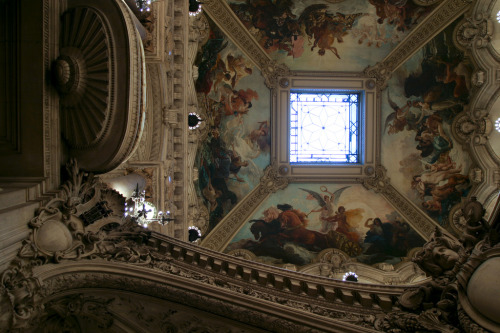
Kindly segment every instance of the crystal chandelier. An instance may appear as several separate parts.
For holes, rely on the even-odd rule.
[[[150,5],[151,7],[152,0],[135,0],[136,4],[136,5],[141,12],[148,12],[151,10]]]
[[[156,212],[156,207],[151,203],[146,200],[145,190],[139,191],[139,184],[137,184],[136,188],[133,192],[131,199],[133,201],[133,205],[129,205],[125,202],[125,210],[124,217],[130,216],[139,224],[147,228],[149,224],[153,222],[157,222],[161,224],[161,225],[165,225],[174,220],[174,219],[170,217],[170,212],[168,209],[165,214],[162,211]]]

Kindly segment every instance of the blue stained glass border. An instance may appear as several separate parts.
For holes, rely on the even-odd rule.
[[[361,109],[363,92],[359,91],[327,90],[306,90],[291,90],[290,95],[290,164],[357,164],[361,162]]]

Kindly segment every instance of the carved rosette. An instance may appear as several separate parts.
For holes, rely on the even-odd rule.
[[[111,39],[99,13],[91,8],[78,7],[70,9],[63,14],[61,23],[64,28],[62,33],[60,55],[54,65],[55,85],[61,95],[60,103],[61,117],[61,128],[64,139],[72,146],[79,149],[92,147],[103,138],[105,130],[109,125],[110,115],[109,102],[111,61],[109,51]]]
[[[113,190],[104,188],[102,184],[97,182],[97,178],[85,174],[79,170],[76,161],[72,160],[67,167],[70,178],[62,187],[61,197],[51,200],[29,223],[32,233],[21,249],[19,254],[21,258],[40,259],[58,262],[63,259],[75,259],[93,255],[97,250],[97,244],[100,239],[99,231],[110,224],[119,225],[123,223],[122,218],[124,211],[125,200],[120,194]]]
[[[217,226],[212,231],[204,240],[201,245],[213,250],[222,251],[225,246],[239,229],[248,219],[250,215],[268,195],[286,187],[291,178],[281,176],[277,166],[273,163],[264,170],[264,174],[261,178],[259,185],[255,188],[235,207],[229,212],[223,220],[219,222]]]

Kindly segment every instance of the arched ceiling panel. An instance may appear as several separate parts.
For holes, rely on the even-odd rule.
[[[264,78],[260,72],[226,35],[209,19],[211,30],[209,40],[200,48],[196,64],[199,73],[196,83],[196,89],[202,118],[206,120],[205,136],[198,149],[196,163],[199,173],[197,189],[210,213],[208,232],[240,201],[258,184],[265,168],[270,164],[270,92],[264,83]]]
[[[413,248],[423,246],[424,240],[417,233],[382,196],[366,189],[361,185],[306,183],[293,183],[265,199],[225,248],[225,252],[245,256],[258,261],[291,269],[301,270],[307,265],[329,261],[325,259],[325,252],[339,253],[339,260],[376,267],[397,266],[408,260],[408,254]],[[343,263],[344,274],[348,263]]]
[[[470,77],[473,71],[472,59],[454,45],[454,30],[461,17],[430,41],[410,59],[394,72],[382,97],[382,162],[391,176],[391,184],[442,226],[449,227],[449,217],[455,205],[470,192],[472,183],[469,179],[468,173],[473,163],[465,145],[452,135],[452,122],[469,106],[472,90]]]
[[[227,1],[233,11],[268,55],[275,61],[286,65],[293,70],[336,71],[359,71],[380,61],[426,16],[433,10],[435,6],[420,6],[411,1],[390,2],[377,0],[335,1],[297,1],[291,0],[274,2],[269,0],[253,1],[234,1]]]

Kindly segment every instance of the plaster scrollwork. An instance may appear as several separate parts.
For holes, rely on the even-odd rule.
[[[470,49],[474,47],[477,48],[482,48],[487,46],[490,42],[494,31],[493,22],[489,19],[487,14],[478,13],[473,17],[468,17],[461,21],[455,28],[454,35],[457,45],[464,50]]]
[[[215,250],[222,251],[224,246],[230,241],[230,237],[232,237],[244,222],[247,221],[251,214],[257,207],[268,195],[286,187],[291,178],[281,176],[276,163],[273,163],[264,170],[264,175],[261,177],[259,185],[255,188],[235,207],[227,215],[213,230],[200,245]]]
[[[33,277],[32,268],[50,262],[60,262],[64,260],[79,260],[83,258],[90,257],[102,251],[99,245],[110,225],[118,225],[122,223],[124,200],[117,192],[106,188],[91,175],[80,171],[75,160],[71,160],[66,167],[70,179],[61,186],[60,196],[48,202],[28,224],[32,229],[28,239],[24,241],[17,258],[11,266],[1,275],[1,282],[2,312],[8,314],[0,319],[0,327],[18,328],[25,327],[31,318],[38,313],[39,308],[36,303],[40,287]],[[5,303],[6,298],[9,302]]]
[[[474,197],[462,204],[461,209],[457,214],[463,218],[463,235],[459,240],[437,228],[430,239],[420,251],[416,253],[413,259],[426,274],[432,277],[432,281],[417,288],[403,293],[399,299],[399,303],[405,311],[401,312],[395,312],[379,317],[375,325],[377,329],[391,332],[400,330],[407,332],[459,332],[463,331],[486,332],[485,328],[494,331],[498,331],[500,324],[485,320],[482,315],[478,315],[478,311],[485,310],[480,304],[473,304],[470,283],[474,284],[471,279],[477,268],[492,258],[498,258],[500,254],[499,242],[500,226],[497,219],[490,227],[484,219],[484,208]],[[490,300],[482,300],[482,304],[489,304]]]
[[[31,267],[24,265],[17,261],[14,265],[2,273],[0,283],[0,308],[2,315],[0,318],[0,327],[15,329],[20,329],[26,327],[30,319],[41,310],[40,304],[36,302],[35,296],[38,291],[40,286],[37,279],[32,276]]]
[[[100,230],[110,224],[121,224],[125,201],[123,197],[113,190],[104,188],[92,175],[86,175],[78,169],[76,161],[72,159],[67,167],[70,178],[62,187],[62,196],[49,201],[29,223],[32,230],[29,239],[24,242],[19,254],[21,258],[32,259],[40,259],[45,262],[52,261],[58,262],[64,259],[79,259],[90,256],[98,252],[97,243],[103,238]]]
[[[79,294],[54,300],[44,304],[44,313],[40,317],[40,321],[44,323],[44,330],[53,332],[62,331],[78,332],[81,331],[79,320],[89,320],[95,328],[102,329],[110,329],[114,321],[113,314],[107,309],[114,300],[113,298],[109,299],[101,298],[90,296],[86,296]]]
[[[382,90],[386,88],[387,82],[390,78],[392,74],[392,68],[388,64],[383,62],[380,62],[373,66],[370,66],[364,69],[363,73],[367,76],[375,79],[375,85],[378,90]]]
[[[210,29],[208,21],[205,15],[198,15],[196,16],[190,16],[190,29],[189,40],[196,42],[200,45],[205,44],[209,37]]]
[[[372,177],[366,177],[358,180],[367,190],[372,190],[376,193],[384,193],[388,191],[388,187],[390,184],[390,178],[387,177],[387,171],[384,166],[379,165],[375,167],[374,174]]]

